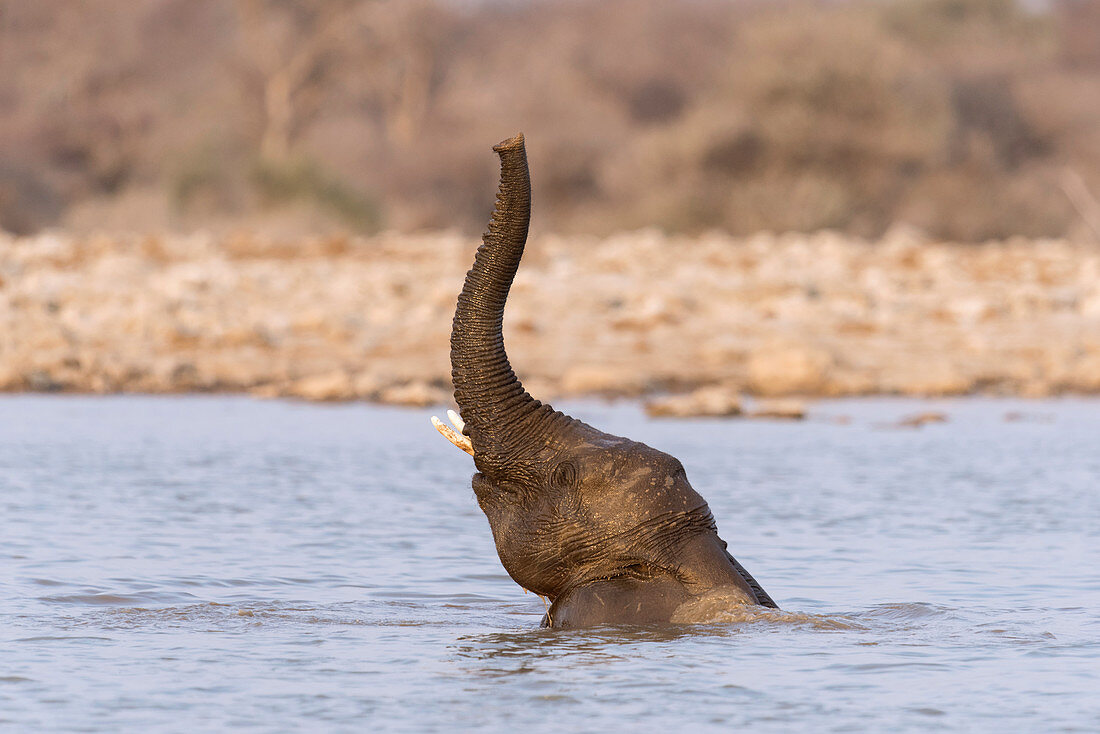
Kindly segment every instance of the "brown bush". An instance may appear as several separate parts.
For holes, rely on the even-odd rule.
[[[473,233],[482,228],[495,181],[489,145],[521,128],[529,137],[540,229],[602,232],[652,225],[675,231],[835,228],[875,236],[900,220],[952,239],[979,240],[995,236],[1071,234],[1083,225],[1059,183],[1067,164],[1095,191],[1100,189],[1100,39],[1096,2],[1059,0],[1045,13],[1024,10],[1013,0],[854,0],[845,3],[622,0],[461,6],[418,0],[106,0],[92,5],[41,0],[6,4],[0,16],[0,161],[0,227],[24,232],[56,223],[80,230],[118,221],[142,228],[266,222],[275,229],[303,216],[303,229],[454,228]]]

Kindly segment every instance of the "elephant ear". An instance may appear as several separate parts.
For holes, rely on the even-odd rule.
[[[550,431],[572,420],[528,395],[512,369],[505,350],[502,329],[505,304],[526,243],[530,216],[531,190],[523,133],[493,147],[501,160],[501,172],[496,204],[486,233],[459,296],[451,333],[451,360],[455,399],[462,414],[456,426],[469,440],[468,449],[459,437],[451,441],[471,453],[479,471],[492,476],[500,475],[515,463],[517,455],[532,444],[541,432]]]
[[[777,604],[755,579],[727,550],[726,555],[736,571],[740,574],[750,588],[759,604],[763,606],[775,609],[779,608]]]

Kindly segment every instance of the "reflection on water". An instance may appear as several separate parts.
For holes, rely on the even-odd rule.
[[[470,460],[437,437],[422,412],[365,406],[315,406],[224,398],[140,398],[6,397],[0,405],[0,722],[17,730],[166,731],[244,728],[425,730],[467,728],[683,730],[750,726],[755,730],[1091,730],[1100,720],[1098,543],[1100,528],[1100,403],[1084,400],[1031,403],[975,400],[937,403],[951,421],[908,432],[880,428],[925,407],[905,400],[822,404],[819,413],[852,419],[783,423],[647,421],[634,407],[576,406],[575,414],[678,455],[711,507],[731,548],[783,607],[781,611],[713,605],[706,625],[539,630],[543,602],[522,592],[503,572],[469,486]],[[1041,422],[1006,417],[1044,415]]]

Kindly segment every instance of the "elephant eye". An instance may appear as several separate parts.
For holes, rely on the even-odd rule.
[[[573,486],[576,482],[577,472],[575,465],[569,461],[563,461],[556,466],[551,476],[551,481],[553,486],[561,488],[568,488]]]

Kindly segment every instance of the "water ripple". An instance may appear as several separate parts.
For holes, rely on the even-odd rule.
[[[732,606],[710,598],[687,625],[539,630],[544,602],[521,591],[501,568],[487,524],[471,494],[469,459],[437,440],[424,412],[356,405],[336,408],[228,398],[8,397],[0,397],[0,721],[15,731],[198,731],[228,729],[361,731],[527,730],[998,731],[1092,730],[1100,717],[1100,585],[1097,580],[1100,402],[944,401],[952,421],[925,432],[877,431],[872,427],[924,409],[908,401],[851,401],[833,407],[852,423],[649,422],[636,407],[580,404],[571,413],[680,457],[738,558],[779,601],[783,611]],[[1052,416],[1050,422],[1006,423],[1001,416],[1012,410]]]

